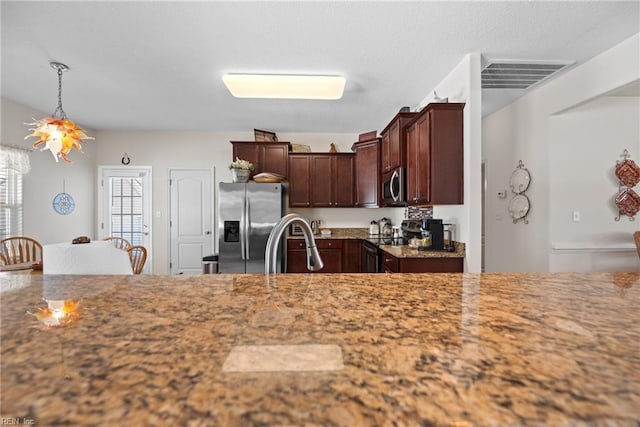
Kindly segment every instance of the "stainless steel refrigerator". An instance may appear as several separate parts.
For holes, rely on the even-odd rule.
[[[285,214],[286,204],[286,186],[282,183],[223,183],[219,183],[218,201],[219,273],[264,273],[265,250],[267,241],[270,233],[277,222]],[[278,251],[278,272],[282,271],[286,249],[281,240]]]

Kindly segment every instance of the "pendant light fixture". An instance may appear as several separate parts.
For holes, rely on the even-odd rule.
[[[87,136],[85,132],[80,128],[76,126],[74,122],[68,119],[62,107],[62,74],[70,69],[63,63],[51,61],[50,66],[57,70],[58,80],[58,103],[57,107],[52,115],[28,124],[26,124],[32,126],[29,130],[33,132],[24,138],[35,137],[39,139],[33,145],[34,148],[40,145],[45,144],[41,151],[50,150],[57,163],[59,157],[68,162],[73,162],[67,158],[67,154],[74,148],[82,153],[81,145],[82,141],[95,138]]]

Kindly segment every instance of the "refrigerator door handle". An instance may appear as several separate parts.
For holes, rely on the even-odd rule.
[[[240,228],[239,232],[240,234],[241,256],[241,260],[245,260],[245,248],[246,234],[245,230],[246,224],[246,198],[243,198],[242,209],[241,207]]]
[[[248,195],[246,198],[246,203],[245,232],[245,236],[246,240],[245,244],[246,256],[246,260],[250,260],[250,247],[251,225],[251,201]]]

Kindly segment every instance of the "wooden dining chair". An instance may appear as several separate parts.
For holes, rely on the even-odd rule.
[[[3,265],[9,265],[27,263],[37,264],[38,263],[42,263],[42,245],[34,239],[22,236],[16,236],[14,237],[10,237],[0,240],[0,259]]]
[[[146,261],[147,253],[145,246],[135,245],[131,246],[127,249],[132,268],[134,274],[141,274],[144,267]]]
[[[116,248],[121,249],[126,251],[130,247],[132,246],[129,241],[121,237],[110,236],[104,239],[105,240],[112,241],[114,244]]]
[[[634,237],[636,248],[639,256],[640,258],[640,231],[636,231],[635,233],[634,231]]]

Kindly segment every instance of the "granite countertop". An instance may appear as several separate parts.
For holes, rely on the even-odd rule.
[[[4,419],[17,418],[40,425],[296,425],[333,426],[438,425],[622,425],[637,426],[640,415],[640,273],[600,274],[292,274],[266,277],[259,275],[141,276],[97,276],[1,275],[1,388],[0,413]],[[49,327],[32,315],[45,299],[51,301],[74,299],[79,303],[78,316],[63,326]]]
[[[380,249],[398,258],[464,258],[466,253],[465,250],[465,244],[460,242],[454,242],[456,250],[452,252],[436,251],[419,251],[406,245],[379,245]],[[314,235],[314,239],[365,239],[370,237],[368,228],[330,228],[332,232],[330,236],[323,236],[320,234]],[[304,239],[304,236],[295,235],[287,237],[290,239]]]
[[[370,236],[369,235],[368,228],[329,228],[321,227],[321,229],[328,229],[332,232],[330,236],[324,236],[319,232],[313,236],[316,239],[364,239]],[[304,235],[291,235],[287,237],[290,239],[304,239]]]
[[[433,250],[422,251],[412,248],[407,245],[380,245],[379,248],[384,251],[398,258],[465,258],[465,244],[460,242],[454,242],[455,251],[450,252],[442,251],[431,251]]]

